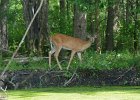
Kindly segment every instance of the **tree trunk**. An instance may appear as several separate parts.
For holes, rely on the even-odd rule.
[[[60,33],[66,33],[66,1],[64,0],[60,0]]]
[[[49,35],[50,31],[48,23],[48,12],[49,0],[44,0],[43,6],[41,12],[39,13],[39,17],[40,21],[38,22],[40,27],[38,28],[40,28],[39,35],[40,35],[39,38],[40,36],[39,41],[39,51],[41,54],[46,52],[45,47],[45,43],[46,45],[49,41],[48,42],[49,38]]]
[[[0,41],[1,49],[0,47],[1,51],[7,51],[8,49],[8,39],[7,26],[7,14],[8,0],[1,0],[0,5],[0,14],[1,12],[0,19]]]
[[[134,34],[134,51],[137,51],[138,49],[138,28],[139,30],[138,23],[138,14],[137,16],[138,12],[139,11],[137,11],[139,3],[138,0],[136,0],[135,5],[134,9],[135,7],[134,19],[135,25],[134,32],[133,36]]]
[[[72,11],[71,7],[72,9],[71,5],[72,6],[70,2],[67,0],[66,1],[66,26],[67,34],[69,34],[74,35],[72,34],[72,30],[71,26],[73,25],[69,24],[73,21],[71,18],[71,11],[72,13],[71,9]]]
[[[34,21],[32,25],[26,38],[26,42],[25,40],[27,51],[28,49],[31,54],[32,50],[35,52],[36,49],[35,44],[36,39],[39,38],[38,32],[36,31],[39,31],[37,27],[38,25],[34,25],[36,24],[38,15],[37,16]],[[38,3],[39,5],[38,0],[23,0],[24,15],[24,17],[26,24],[26,26],[27,28],[36,10],[36,7]],[[35,26],[36,28],[33,27]]]
[[[91,34],[95,34],[96,33],[95,29],[96,30],[95,26],[96,28],[95,24],[96,26],[95,22],[96,24],[95,19],[95,12],[91,12],[90,17],[90,22],[91,20],[90,25],[90,30]]]
[[[96,51],[100,53],[101,53],[101,39],[99,29],[99,0],[95,0],[95,10],[94,8],[93,12],[91,12],[90,18],[91,16],[90,22],[91,20],[90,25],[90,30],[91,34],[96,34],[97,36],[96,40],[95,41],[96,47]]]
[[[95,13],[95,32],[97,35],[97,37],[95,41],[96,45],[96,51],[100,53],[101,53],[101,39],[99,29],[99,0],[95,0],[95,6],[96,4]]]
[[[43,40],[44,41],[46,41],[46,37],[48,37],[49,30],[48,25],[48,5],[49,1],[48,0],[44,0],[43,6],[41,10],[35,19],[30,29],[29,33],[26,38],[26,47],[29,51],[29,53],[33,53],[32,52],[40,54],[42,52],[42,48],[41,48],[44,44]],[[37,10],[39,6],[40,2],[40,0],[23,0],[24,16],[24,18],[26,22],[26,26],[28,26],[33,16]]]
[[[107,22],[106,35],[106,44],[105,44],[107,52],[108,51],[112,51],[114,48],[114,38],[113,33],[114,19],[114,10],[113,5],[111,0],[108,0],[108,13]]]
[[[130,4],[129,0],[127,0],[126,3],[126,22],[125,23],[126,33],[129,32],[128,28],[129,30],[130,18],[131,14],[130,13],[131,4]]]
[[[84,39],[86,38],[86,16],[87,14],[80,11],[78,6],[76,3],[74,6],[74,36],[77,37]]]

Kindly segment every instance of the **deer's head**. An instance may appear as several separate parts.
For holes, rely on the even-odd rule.
[[[94,36],[88,35],[87,36],[88,40],[93,43],[97,37],[97,34],[92,35]]]

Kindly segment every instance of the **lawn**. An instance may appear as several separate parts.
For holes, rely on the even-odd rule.
[[[8,99],[9,100],[140,100],[140,86],[133,86],[125,87],[115,86],[111,87],[107,86],[109,87],[54,87],[34,89],[20,90],[11,90],[7,91]]]

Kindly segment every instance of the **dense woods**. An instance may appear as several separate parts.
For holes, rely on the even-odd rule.
[[[42,9],[34,21],[32,26],[26,39],[25,45],[26,51],[30,51],[28,49],[30,46],[35,53],[34,49],[38,50],[42,44],[42,41],[46,41],[48,37],[51,33],[59,32],[65,34],[72,35],[81,38],[85,38],[87,33],[93,34],[98,33],[98,38],[96,42],[97,47],[100,47],[102,51],[125,50],[129,50],[133,52],[134,51],[139,49],[139,15],[140,12],[139,7],[140,4],[138,0],[120,0],[122,1],[114,0],[87,0],[89,1],[83,0],[79,0],[75,1],[71,0],[55,0],[51,1],[47,0],[44,0],[44,3]],[[37,9],[40,2],[40,0],[16,0],[10,1],[6,0],[1,0],[1,31],[2,43],[3,49],[10,49],[11,45],[16,45],[15,42],[19,42],[20,38],[13,39],[11,38],[21,37],[30,21]],[[9,40],[9,46],[8,44],[7,40]]]
[[[134,62],[133,54],[139,56],[140,42],[140,0],[44,0],[41,10],[35,19],[22,46],[20,48],[17,55],[28,56],[26,57],[35,56],[48,56],[48,52],[50,49],[49,35],[56,33],[60,33],[83,39],[87,39],[86,38],[88,34],[92,35],[97,34],[97,38],[96,38],[95,42],[83,57],[84,58],[89,55],[92,57],[93,56],[99,60],[99,63],[103,55],[106,56],[112,56],[108,59],[112,59],[113,56],[117,57],[118,53],[125,54],[131,58],[132,62]],[[32,18],[39,6],[40,0],[0,0],[0,13],[1,11],[0,20],[0,47],[1,59],[5,59],[6,57],[10,57],[14,51],[17,47],[24,33]],[[89,59],[88,59],[87,63],[91,62],[95,62]],[[128,66],[127,63],[123,65]],[[137,61],[138,58],[134,60]]]

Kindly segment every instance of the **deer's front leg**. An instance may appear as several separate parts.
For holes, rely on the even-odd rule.
[[[77,54],[81,64],[82,61],[81,52],[78,52]]]
[[[73,58],[75,53],[77,52],[73,51],[72,50],[71,55],[67,68],[67,70],[68,70],[71,62]]]

